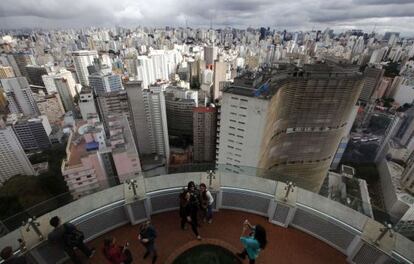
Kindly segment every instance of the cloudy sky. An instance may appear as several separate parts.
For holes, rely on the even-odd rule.
[[[414,0],[270,0],[137,0],[0,0],[0,28],[41,27],[49,28],[62,27],[109,26],[117,25],[132,26],[144,25],[149,26],[183,26],[187,25],[193,27],[209,26],[211,20],[214,27],[232,26],[242,28],[250,26],[269,26],[277,29],[302,30],[332,28],[336,30],[342,30],[352,28],[358,28],[371,31],[376,24],[376,31],[399,31],[406,35],[414,35]]]

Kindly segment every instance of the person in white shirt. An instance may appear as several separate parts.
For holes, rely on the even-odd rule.
[[[200,186],[200,198],[201,208],[205,214],[204,219],[206,221],[210,224],[212,223],[212,206],[214,202],[214,199],[210,191],[209,191],[204,183],[201,183]]]

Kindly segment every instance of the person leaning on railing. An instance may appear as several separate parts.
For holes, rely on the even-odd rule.
[[[244,247],[244,250],[236,255],[244,260],[247,256],[249,260],[249,264],[254,264],[256,259],[258,256],[261,250],[265,248],[267,243],[266,234],[265,228],[260,225],[252,226],[247,219],[243,224],[243,228],[240,240]],[[250,231],[249,235],[246,235],[246,231]]]
[[[92,258],[95,253],[95,250],[90,248],[85,245],[84,241],[84,236],[82,232],[76,228],[73,224],[67,223],[61,224],[60,217],[55,216],[50,219],[50,225],[54,227],[54,229],[48,236],[48,240],[54,244],[62,248],[69,256],[74,263],[82,263],[82,262],[77,255],[74,248],[78,248],[81,252],[87,256],[87,257]]]

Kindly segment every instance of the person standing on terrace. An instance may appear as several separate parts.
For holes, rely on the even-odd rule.
[[[249,264],[254,264],[256,259],[261,251],[266,247],[267,242],[265,229],[260,225],[252,226],[247,219],[243,224],[243,228],[242,233],[240,240],[244,247],[244,250],[236,255],[242,259],[245,259],[247,255],[249,260]],[[250,231],[249,235],[246,235],[246,231]]]
[[[196,236],[198,240],[201,240],[201,237],[198,232],[198,203],[195,199],[195,196],[191,194],[188,190],[185,191],[181,195],[182,197],[180,203],[181,228],[184,229],[187,222],[191,225],[192,230]]]
[[[77,264],[82,263],[82,262],[77,255],[74,249],[75,247],[79,249],[83,254],[89,258],[92,258],[95,253],[95,250],[90,248],[85,245],[84,241],[84,236],[82,232],[77,229],[75,225],[68,223],[62,225],[59,217],[55,216],[50,219],[50,225],[54,227],[54,229],[48,236],[48,240],[58,246],[62,248],[69,256],[72,261]]]
[[[203,215],[203,221],[207,221],[210,225],[212,222],[212,206],[214,202],[214,199],[211,193],[207,188],[206,184],[202,183],[200,185],[200,205]]]

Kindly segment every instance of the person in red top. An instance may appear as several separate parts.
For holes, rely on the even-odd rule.
[[[108,261],[112,264],[128,264],[132,263],[132,257],[131,253],[128,248],[128,241],[124,246],[120,246],[116,244],[116,239],[114,238],[104,239],[104,246],[103,251],[104,255]]]

